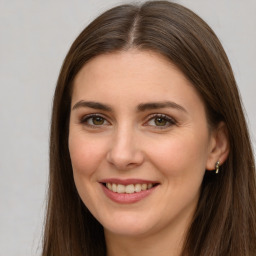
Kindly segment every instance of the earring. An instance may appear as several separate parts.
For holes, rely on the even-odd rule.
[[[220,163],[218,160],[215,165],[215,173],[218,174],[219,173],[219,169],[220,165],[219,167]]]

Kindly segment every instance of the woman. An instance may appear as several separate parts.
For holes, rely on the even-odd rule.
[[[105,12],[90,24],[76,39],[65,59],[58,81],[54,99],[52,119],[50,151],[50,177],[49,198],[43,249],[43,255],[187,255],[191,256],[242,255],[256,255],[256,193],[254,160],[248,132],[232,70],[226,55],[214,32],[193,12],[177,4],[164,1],[149,1],[140,6],[132,5],[122,5]]]

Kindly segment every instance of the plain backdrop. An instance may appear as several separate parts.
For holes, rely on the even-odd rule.
[[[71,44],[81,30],[101,12],[117,4],[129,2],[118,0],[72,0],[0,0],[0,134],[0,256],[40,255],[40,250],[48,173],[48,152],[49,132],[52,98],[58,74],[63,60]],[[256,105],[255,101],[256,91],[256,14],[256,0],[183,0],[175,2],[181,3],[190,8],[202,17],[214,30],[222,42],[232,64],[247,114],[252,137],[255,149],[256,125]]]

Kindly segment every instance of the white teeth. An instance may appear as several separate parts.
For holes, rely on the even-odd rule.
[[[116,184],[112,184],[112,190],[113,192],[117,192],[117,185]]]
[[[142,188],[143,187],[139,184],[135,184],[135,192],[140,192]]]
[[[147,184],[142,184],[141,189],[141,190],[145,191],[143,190],[147,190]]]
[[[106,187],[110,190],[116,193],[125,193],[129,194],[137,192],[136,193],[143,191],[144,191],[153,187],[153,184],[151,183],[145,184],[147,183],[141,184],[132,184],[126,185],[118,184],[112,183],[114,184],[108,183],[106,183]]]
[[[151,184],[150,182],[147,186],[148,189],[152,188],[153,186],[152,182]]]
[[[131,185],[127,185],[125,189],[125,192],[128,193],[134,193],[134,186],[132,183]]]
[[[124,193],[125,191],[125,186],[121,184],[118,184],[117,187],[117,193]]]
[[[106,184],[108,189],[112,190],[112,187],[111,183],[108,183]]]

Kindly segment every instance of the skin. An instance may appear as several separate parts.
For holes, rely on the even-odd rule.
[[[207,124],[205,108],[203,102],[193,86],[175,66],[159,54],[147,51],[130,50],[97,56],[83,67],[75,78],[72,96],[69,141],[69,148],[76,187],[84,203],[99,222],[104,226],[108,255],[179,255],[186,231],[190,223],[198,201],[202,180],[206,169],[214,170],[216,161],[224,162],[228,152],[228,145],[224,125],[220,124],[216,130],[211,130]],[[160,183],[150,195],[136,203],[122,204],[114,202],[104,194],[100,181],[107,178],[130,179],[130,178],[154,181]],[[140,104],[169,101],[176,104],[149,109],[137,109]],[[87,106],[80,101],[95,102],[106,105],[111,109],[100,109],[96,106]],[[156,120],[155,114],[165,115]],[[88,116],[97,114],[100,118]]]

